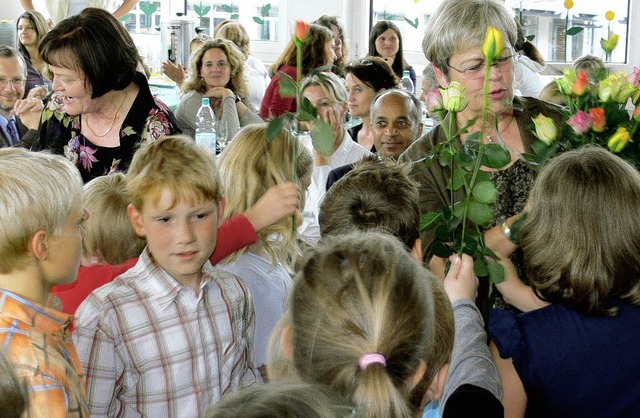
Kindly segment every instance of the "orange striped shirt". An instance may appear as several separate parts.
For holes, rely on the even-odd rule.
[[[65,417],[89,417],[88,406],[82,368],[76,351],[67,329],[71,323],[73,317],[53,308],[52,304],[55,298],[50,298],[50,307],[44,307],[21,297],[9,291],[0,289],[0,347],[14,367],[15,373],[24,386],[28,388],[29,397],[26,416],[31,417],[46,416],[50,418]]]

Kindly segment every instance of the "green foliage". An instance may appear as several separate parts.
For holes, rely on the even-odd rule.
[[[417,17],[413,20],[407,19],[409,18],[404,17],[405,22],[406,22],[415,29],[416,27],[417,29],[419,21]]]
[[[584,27],[576,27],[578,26],[567,29],[566,34],[569,36],[574,36],[578,34],[584,30]]]
[[[199,5],[194,5],[194,10],[199,17],[201,18],[209,13],[211,6],[204,6],[204,8],[201,1]]]
[[[253,18],[254,22],[261,25],[264,24],[264,20],[262,18],[255,16],[253,16]]]
[[[154,3],[147,1],[140,1],[139,4],[140,9],[144,14],[148,16],[155,12],[158,9],[159,5],[158,3]]]
[[[298,86],[296,82],[292,77],[285,73],[280,73],[279,82],[280,95],[284,98],[293,98],[297,97],[298,93]]]

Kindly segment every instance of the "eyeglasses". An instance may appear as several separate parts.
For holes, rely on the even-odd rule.
[[[10,82],[12,84],[14,88],[22,87],[25,83],[25,79],[21,78],[15,78],[10,80],[8,79],[0,78],[0,89],[5,89]]]
[[[511,71],[518,60],[521,54],[516,54],[503,57],[492,63],[492,66],[496,68],[501,76],[506,72]],[[459,69],[449,65],[448,67],[460,73],[465,75],[468,79],[473,80],[484,78],[485,72],[485,61],[465,69]]]

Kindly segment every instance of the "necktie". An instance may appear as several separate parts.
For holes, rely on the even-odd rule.
[[[13,145],[17,144],[20,140],[19,133],[16,122],[15,118],[10,118],[7,125],[7,129],[9,136],[9,141],[11,145]]]

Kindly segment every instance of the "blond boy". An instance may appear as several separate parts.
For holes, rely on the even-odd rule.
[[[129,198],[129,216],[136,232],[147,239],[147,246],[134,267],[111,282],[93,292],[78,309],[75,338],[79,354],[86,371],[91,416],[197,417],[224,394],[256,382],[252,344],[254,324],[254,310],[247,288],[238,278],[213,267],[209,260],[216,244],[218,226],[223,216],[222,189],[215,163],[188,138],[170,136],[144,146],[135,154],[126,179]]]
[[[82,252],[82,224],[89,217],[81,202],[82,179],[77,169],[63,157],[42,153],[36,153],[16,148],[0,149],[0,347],[10,361],[21,384],[28,388],[28,403],[26,416],[69,417],[88,417],[87,398],[82,379],[82,371],[79,359],[68,332],[72,317],[59,311],[49,292],[51,285],[72,283],[76,278]]]

